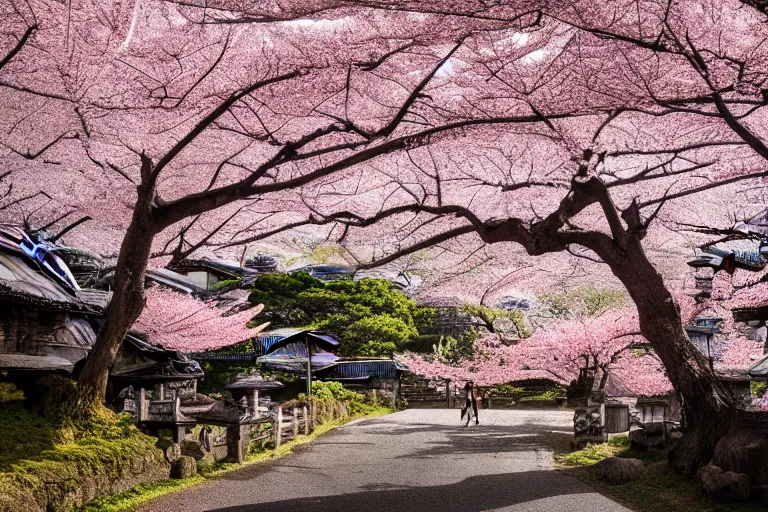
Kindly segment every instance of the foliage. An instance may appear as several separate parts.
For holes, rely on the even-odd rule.
[[[347,409],[349,414],[353,416],[358,415],[362,415],[372,413],[382,405],[374,401],[372,395],[357,392],[346,389],[341,383],[332,381],[328,382],[319,382],[312,382],[312,388],[313,398],[326,404],[334,402],[341,402]]]
[[[262,303],[266,306],[258,318],[264,321],[269,321],[272,328],[305,326],[312,322],[310,317],[297,303],[297,297],[301,292],[324,287],[324,283],[304,272],[286,274],[267,274],[259,277],[253,282],[250,292],[249,301],[255,304]]]
[[[89,393],[83,393],[73,380],[57,375],[46,375],[38,380],[38,388],[42,397],[42,412],[45,417],[53,419],[61,424],[60,435],[65,439],[79,439],[89,437],[94,437],[108,440],[129,437],[138,433],[129,416],[116,414],[102,404],[101,400]]]
[[[590,443],[584,449],[556,456],[557,462],[565,466],[585,466],[592,465],[608,457],[616,456],[620,451],[619,447],[605,443],[596,444]]]
[[[73,382],[58,376],[47,376],[40,380],[44,401],[38,410],[19,400],[4,403],[0,410],[0,423],[3,427],[3,435],[0,439],[0,509],[8,499],[15,506],[23,504],[32,508],[44,507],[52,499],[66,502],[68,493],[78,486],[88,485],[88,479],[116,478],[135,458],[162,457],[161,453],[155,446],[156,439],[140,433],[126,416],[119,416],[98,404],[95,408],[86,401],[74,399],[76,389]],[[3,390],[12,396],[18,397],[19,391],[4,383]],[[85,410],[74,411],[78,405],[84,406]]]
[[[247,373],[252,367],[242,366],[238,366],[228,361],[212,361],[204,360],[199,363],[204,372],[204,378],[198,384],[198,391],[203,394],[221,393],[224,389],[224,386],[234,381],[239,376]]]
[[[6,382],[0,382],[0,403],[19,401],[24,399],[24,392],[16,388],[13,384]]]
[[[471,328],[465,330],[456,337],[452,336],[441,336],[437,344],[433,347],[433,351],[438,355],[441,360],[449,364],[458,364],[464,361],[473,359],[475,354],[474,348],[474,344],[478,337],[477,329]]]
[[[488,389],[488,394],[492,396],[518,396],[522,395],[525,391],[524,387],[519,387],[513,386],[509,384],[498,384]]]
[[[629,436],[625,435],[617,435],[612,437],[607,441],[610,446],[620,447],[626,449],[630,447],[630,441]]]
[[[463,311],[469,315],[478,319],[482,326],[492,333],[509,334],[518,338],[524,338],[529,337],[532,333],[530,328],[526,325],[524,316],[522,311],[516,309],[508,310],[493,308],[481,305],[467,304],[462,307]]]
[[[539,298],[540,303],[547,313],[557,318],[590,317],[596,316],[610,309],[624,307],[628,302],[628,297],[625,291],[611,288],[599,288],[593,285],[585,285],[568,292],[551,292],[543,294]]]
[[[360,393],[348,390],[341,383],[333,381],[327,382],[316,381],[312,383],[312,392],[315,397],[321,400],[337,400],[341,401],[356,400],[363,400],[364,396]]]
[[[358,281],[341,280],[325,283],[304,273],[290,274],[272,274],[261,276],[254,281],[249,301],[265,303],[264,312],[258,316],[259,321],[270,321],[272,327],[309,327],[334,333],[341,341],[340,354],[346,356],[360,356],[367,357],[388,356],[418,338],[417,321],[423,321],[430,316],[385,280],[363,279]]]
[[[204,476],[196,475],[192,477],[184,479],[173,479],[162,481],[143,484],[139,485],[128,491],[107,496],[93,501],[83,508],[81,512],[133,512],[140,506],[158,497],[193,486],[205,481]]]
[[[763,397],[768,389],[768,382],[764,381],[750,381],[750,391],[752,397]]]
[[[523,393],[520,399],[521,402],[528,401],[545,401],[550,402],[555,400],[556,398],[566,396],[566,389],[562,386],[556,385],[543,390],[535,390],[531,392]]]
[[[213,290],[218,291],[227,288],[231,286],[239,286],[242,282],[242,277],[237,279],[232,279],[222,280],[217,282],[213,284]]]
[[[205,302],[188,295],[157,286],[152,286],[145,291],[146,304],[135,324],[136,329],[148,335],[151,342],[170,349],[182,350],[188,352],[199,352],[231,345],[254,336],[266,327],[265,325],[248,327],[253,317],[261,311],[263,306],[259,305],[253,308],[229,314],[212,302]]]
[[[30,404],[17,400],[4,403],[0,410],[0,423],[4,429],[4,434],[0,439],[0,471],[4,471],[21,461],[55,460],[64,453],[74,450],[73,445],[91,446],[95,443],[116,441],[120,443],[133,438],[146,438],[136,429],[128,415],[118,415],[100,404],[93,404],[79,395],[74,382],[61,376],[49,375],[40,379],[38,385],[41,391],[42,401],[37,411],[30,408]],[[2,387],[9,395],[17,397],[24,394],[11,385],[3,383]]]

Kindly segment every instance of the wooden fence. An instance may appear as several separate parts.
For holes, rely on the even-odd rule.
[[[308,435],[314,431],[315,427],[315,420],[311,408],[307,406],[284,409],[282,406],[278,405],[272,414],[272,424],[269,432],[252,438],[254,440],[271,438],[275,446],[278,447],[285,442],[294,439],[299,435]]]

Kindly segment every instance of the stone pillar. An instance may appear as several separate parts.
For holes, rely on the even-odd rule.
[[[242,463],[245,458],[245,452],[248,446],[248,434],[246,430],[247,426],[241,425],[227,426],[227,459],[231,462]]]
[[[181,443],[185,436],[186,431],[186,427],[182,425],[174,424],[172,428],[172,438],[175,443]]]

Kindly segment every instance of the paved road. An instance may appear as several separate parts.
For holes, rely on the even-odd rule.
[[[554,442],[562,442],[570,433],[572,413],[565,411],[535,411],[499,410],[481,411],[481,425],[464,428],[459,424],[459,410],[411,409],[384,417],[351,423],[319,438],[297,453],[271,463],[246,467],[217,480],[159,499],[144,507],[143,512],[190,512],[205,511],[228,512],[397,512],[401,511],[434,512],[528,511],[629,512],[625,508],[598,494],[588,486],[552,468],[550,445]]]

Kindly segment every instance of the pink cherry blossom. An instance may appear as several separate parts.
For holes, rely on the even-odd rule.
[[[146,305],[135,325],[135,329],[148,335],[150,342],[163,347],[184,352],[200,352],[235,344],[255,336],[264,329],[265,325],[249,328],[245,325],[263,309],[263,305],[225,316],[225,310],[216,307],[213,303],[201,301],[189,295],[176,292],[157,286],[146,289]]]

